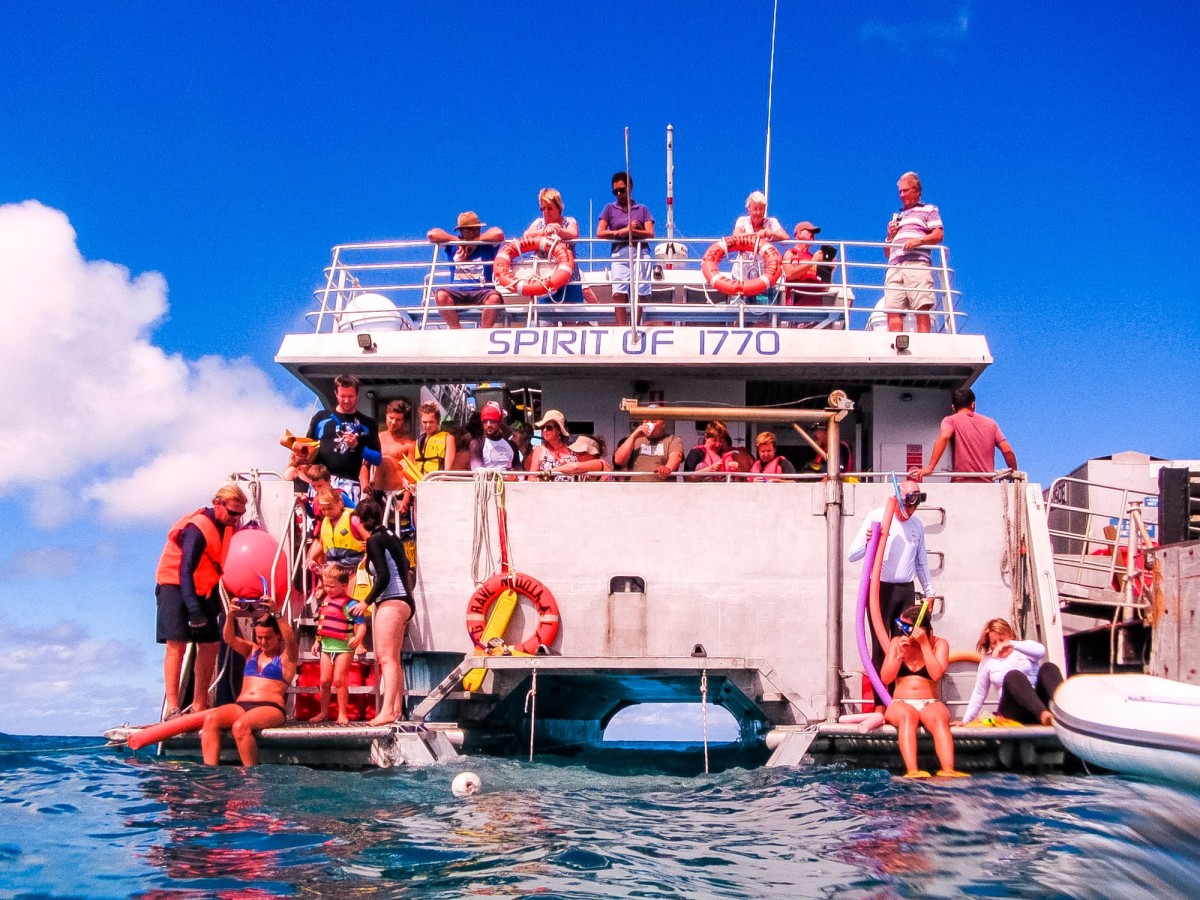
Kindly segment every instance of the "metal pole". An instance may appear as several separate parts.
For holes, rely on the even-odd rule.
[[[629,300],[630,318],[629,328],[631,338],[637,338],[639,320],[638,297],[640,266],[640,244],[635,244],[632,235],[632,224],[631,217],[633,201],[632,176],[630,165],[629,127],[625,126],[624,132],[625,169],[629,188],[626,195],[627,239],[627,251],[629,256],[630,292]],[[634,259],[635,247],[638,252],[638,260]]]
[[[843,631],[843,492],[840,459],[840,437],[839,416],[830,415],[827,427],[825,516],[827,520],[827,602],[826,653],[827,665],[825,722],[835,723],[840,713]]]
[[[771,145],[771,121],[772,109],[776,30],[778,7],[778,0],[775,0],[772,21],[771,44],[769,74],[765,152],[764,193],[767,199],[767,211],[769,214]]]
[[[668,123],[666,139],[666,233],[668,245],[667,253],[670,254],[672,250],[670,243],[674,236],[673,180],[673,126]]]

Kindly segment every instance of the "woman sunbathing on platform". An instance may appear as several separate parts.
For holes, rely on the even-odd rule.
[[[914,605],[905,609],[896,621],[902,634],[892,638],[880,674],[881,680],[886,684],[895,681],[892,703],[885,710],[885,721],[897,727],[899,747],[906,769],[905,778],[931,777],[918,768],[917,743],[917,727],[922,724],[933,738],[935,751],[941,767],[937,773],[941,777],[967,777],[954,769],[954,752],[949,710],[937,697],[937,683],[946,672],[949,659],[949,646],[947,640],[933,636],[932,628],[923,615],[925,605]]]
[[[232,650],[246,658],[242,688],[236,702],[219,706],[206,714],[201,731],[202,760],[209,765],[218,765],[220,756],[222,731],[232,731],[243,766],[257,765],[259,757],[256,735],[261,729],[283,725],[286,718],[285,702],[287,689],[297,673],[298,645],[294,631],[285,616],[264,612],[254,618],[254,643],[238,636],[234,627],[235,616],[227,615],[222,637]]]

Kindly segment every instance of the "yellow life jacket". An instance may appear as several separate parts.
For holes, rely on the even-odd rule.
[[[352,510],[345,509],[335,524],[327,517],[322,521],[320,535],[321,545],[324,550],[339,549],[361,553],[365,551],[365,542],[355,536],[351,523]]]
[[[417,467],[422,474],[439,471],[447,468],[445,458],[448,433],[444,431],[438,431],[432,435],[418,439],[416,447],[416,461]]]

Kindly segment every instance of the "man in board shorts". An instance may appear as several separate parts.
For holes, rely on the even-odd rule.
[[[897,184],[903,209],[893,214],[887,230],[887,251],[888,267],[885,278],[884,307],[887,311],[888,331],[902,332],[905,311],[917,310],[916,327],[918,332],[927,333],[931,331],[932,310],[936,304],[930,247],[941,243],[944,237],[944,229],[938,208],[931,204],[921,202],[921,183],[917,174],[910,171],[901,176]]]
[[[434,296],[440,313],[448,328],[461,329],[458,313],[453,307],[467,305],[499,306],[502,298],[493,285],[493,262],[504,239],[503,230],[495,226],[484,231],[485,225],[473,211],[465,211],[458,216],[456,228],[457,237],[440,228],[431,229],[426,236],[430,242],[444,245],[445,254],[453,264],[452,286],[438,288]],[[495,309],[484,309],[481,319],[481,328],[492,328],[496,323],[499,311]]]
[[[165,720],[181,715],[180,683],[185,653],[188,643],[196,644],[192,711],[197,712],[208,709],[208,690],[214,675],[221,630],[218,585],[234,531],[246,511],[247,501],[243,491],[236,485],[226,484],[217,491],[210,507],[199,509],[179,519],[171,528],[156,571],[156,642],[164,644]]]

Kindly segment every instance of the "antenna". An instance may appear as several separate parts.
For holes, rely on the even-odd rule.
[[[673,185],[673,126],[668,123],[666,137],[666,235],[668,244],[673,240],[674,232]]]
[[[769,198],[771,150],[771,127],[775,50],[776,28],[778,9],[778,0],[775,0],[772,25],[768,93],[768,101],[765,150],[764,194],[767,199],[767,208],[769,213]]]

